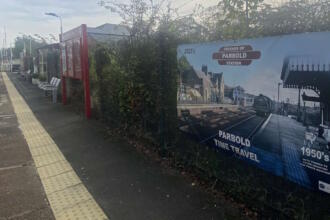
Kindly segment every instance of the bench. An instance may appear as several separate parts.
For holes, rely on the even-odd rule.
[[[20,74],[24,80],[28,80],[28,78],[30,75],[31,70],[27,70],[29,71],[24,72],[26,71],[20,72]]]
[[[38,86],[41,90],[43,86],[50,85],[54,85],[54,83],[57,78],[56,77],[52,77],[50,83],[46,82],[40,82]]]
[[[57,90],[60,83],[61,79],[54,77],[53,76],[50,82],[51,83],[41,83],[39,84],[39,88],[45,91],[45,94],[46,96],[48,92],[52,92],[52,97],[53,103],[56,103],[57,101]]]

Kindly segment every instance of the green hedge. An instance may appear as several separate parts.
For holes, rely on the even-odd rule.
[[[160,141],[165,145],[169,144],[175,137],[176,123],[176,108],[177,76],[176,43],[169,34],[159,33],[152,36],[137,40],[131,39],[124,40],[112,46],[106,45],[97,45],[90,53],[90,67],[92,98],[94,112],[101,118],[110,123],[114,123],[125,129],[143,133],[149,133],[156,141]]]
[[[330,217],[328,206],[330,199],[323,194],[308,190],[284,179],[263,171],[236,158],[227,156],[211,148],[196,143],[177,130],[177,91],[178,75],[176,49],[176,41],[170,34],[158,33],[158,34],[140,39],[128,39],[111,46],[107,45],[99,45],[90,50],[90,75],[92,99],[94,114],[105,121],[108,125],[118,127],[137,137],[143,137],[143,140],[151,140],[152,146],[161,147],[161,152],[166,152],[170,159],[172,165],[180,169],[189,170],[202,180],[208,182],[213,182],[213,187],[224,193],[237,201],[246,204],[249,208],[258,212],[260,219],[309,219],[314,218],[321,219]]]

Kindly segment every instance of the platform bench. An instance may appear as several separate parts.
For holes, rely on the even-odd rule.
[[[60,83],[61,79],[54,77],[53,76],[50,82],[51,83],[40,83],[39,86],[40,89],[44,90],[46,96],[48,92],[50,92],[52,93],[52,97],[53,103],[56,103],[57,101],[57,90]]]

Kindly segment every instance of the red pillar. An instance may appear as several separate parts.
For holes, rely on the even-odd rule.
[[[82,49],[81,54],[82,52],[82,56],[83,78],[84,87],[85,107],[85,114],[86,118],[90,118],[91,116],[91,106],[90,93],[89,74],[88,55],[88,47],[87,32],[87,28],[86,24],[84,24],[80,27],[82,27]]]
[[[64,75],[63,71],[63,60],[62,51],[63,49],[61,44],[60,42],[60,69],[62,90],[62,104],[65,105],[66,103],[66,84]],[[62,42],[61,36],[60,35],[61,42]],[[65,63],[66,61],[66,60],[64,61]],[[65,46],[64,49],[65,51]],[[66,54],[66,51],[65,52]]]
[[[67,98],[66,95],[66,83],[64,75],[61,76],[62,88],[62,104],[65,105],[66,103]]]

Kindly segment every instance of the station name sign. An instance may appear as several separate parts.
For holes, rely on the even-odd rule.
[[[220,48],[219,52],[213,53],[212,59],[217,60],[220,65],[231,65],[240,66],[249,65],[251,64],[253,60],[258,59],[262,56],[260,51],[253,51],[253,50],[252,46],[248,45],[243,45],[239,46],[228,46]]]

